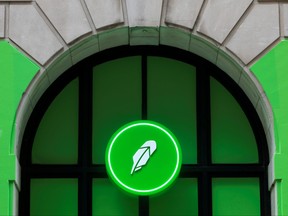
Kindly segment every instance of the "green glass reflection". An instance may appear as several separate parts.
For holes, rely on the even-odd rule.
[[[119,216],[134,216],[138,214],[138,197],[129,195],[123,192],[119,189],[107,179],[99,179],[93,179],[92,200],[92,216],[104,216],[108,215]]]
[[[169,128],[175,135],[179,141],[183,151],[183,164],[193,164],[197,163],[196,126],[196,69],[192,66],[182,62],[166,58],[158,57],[148,57],[148,102],[148,119],[158,122]]]
[[[259,180],[256,178],[214,178],[212,181],[212,191],[213,215],[224,216],[260,216],[260,199]]]
[[[93,146],[92,155],[94,164],[105,164],[105,152],[109,139],[118,128],[131,121],[141,119],[141,105],[142,101],[141,78],[141,57],[128,57],[107,62],[94,67],[93,80]]]
[[[78,159],[78,79],[75,79],[66,86],[57,96],[47,110],[42,119],[36,133],[33,145],[32,152],[32,163],[39,164],[76,164]]]
[[[217,81],[213,78],[210,79],[211,89],[211,122],[212,144],[212,163],[258,163],[258,155],[257,146],[253,131],[247,118],[245,114],[240,106],[233,96]]]
[[[31,182],[30,213],[31,216],[56,216],[65,215],[74,216],[78,215],[78,183],[77,179],[32,179]]]
[[[150,216],[173,216],[177,215],[182,216],[194,216],[198,215],[198,198],[197,179],[192,179],[186,178],[182,179],[178,178],[175,184],[171,186],[171,188],[162,194],[158,195],[159,196],[150,197],[150,204],[149,202],[150,210]]]

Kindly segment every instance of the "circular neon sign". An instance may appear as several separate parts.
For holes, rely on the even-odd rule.
[[[182,159],[182,155],[180,145],[176,138],[170,130],[158,123],[150,121],[143,120],[129,123],[120,128],[114,133],[109,142],[106,151],[106,168],[108,173],[111,178],[119,187],[128,192],[137,195],[150,195],[158,193],[168,188],[178,176],[181,167]]]

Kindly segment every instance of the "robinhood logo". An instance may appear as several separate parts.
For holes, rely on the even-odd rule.
[[[131,172],[131,175],[135,172],[141,169],[147,163],[151,156],[155,151],[157,148],[156,142],[153,140],[149,140],[151,141],[146,141],[137,151],[134,155],[133,158],[133,164]]]
[[[113,134],[108,144],[106,151],[106,169],[113,182],[125,191],[138,195],[150,195],[155,194],[168,188],[177,177],[179,173],[181,166],[182,157],[180,145],[171,131],[164,126],[158,123],[150,121],[135,121],[123,126]]]

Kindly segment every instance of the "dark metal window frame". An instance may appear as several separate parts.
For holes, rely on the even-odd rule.
[[[191,53],[174,48],[163,46],[138,46],[136,47],[124,46],[100,52],[82,61],[71,68],[57,79],[48,89],[43,95],[35,107],[27,124],[22,143],[20,163],[22,168],[21,171],[21,181],[20,204],[19,211],[20,215],[30,215],[30,179],[35,178],[78,178],[78,215],[92,215],[92,178],[107,178],[105,165],[93,165],[91,152],[92,146],[92,110],[93,66],[115,59],[130,56],[142,56],[142,119],[147,119],[147,56],[157,56],[170,58],[190,64],[196,67],[197,137],[197,156],[198,164],[183,164],[180,174],[180,178],[198,178],[198,211],[200,216],[207,216],[212,215],[212,178],[219,177],[254,177],[259,178],[260,186],[260,197],[261,215],[271,215],[270,205],[270,194],[268,190],[268,173],[267,169],[269,161],[268,148],[263,128],[260,120],[253,106],[243,91],[231,78],[214,65],[203,59]],[[64,87],[76,77],[79,77],[79,138],[78,142],[83,144],[78,146],[78,165],[40,165],[32,164],[31,160],[32,146],[37,129],[44,114],[53,100]],[[211,131],[210,96],[210,75],[217,80],[234,96],[241,106],[247,117],[253,130],[257,143],[259,159],[259,163],[255,164],[212,164],[211,157]],[[139,216],[145,216],[149,215],[149,197],[139,197]]]

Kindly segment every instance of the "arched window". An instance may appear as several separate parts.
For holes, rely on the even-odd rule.
[[[102,52],[91,57],[74,66],[56,80],[44,94],[34,109],[26,128],[21,152],[22,180],[22,190],[20,194],[20,215],[126,215],[237,215],[270,215],[270,198],[267,181],[268,150],[262,126],[256,112],[248,99],[236,83],[215,66],[198,57],[186,52],[166,47],[124,47]],[[122,192],[108,179],[105,167],[105,149],[112,134],[121,126],[131,121],[140,119],[149,119],[160,123],[172,130],[180,142],[183,154],[183,162],[180,174],[175,184],[166,192],[156,196],[146,197],[135,197]]]

